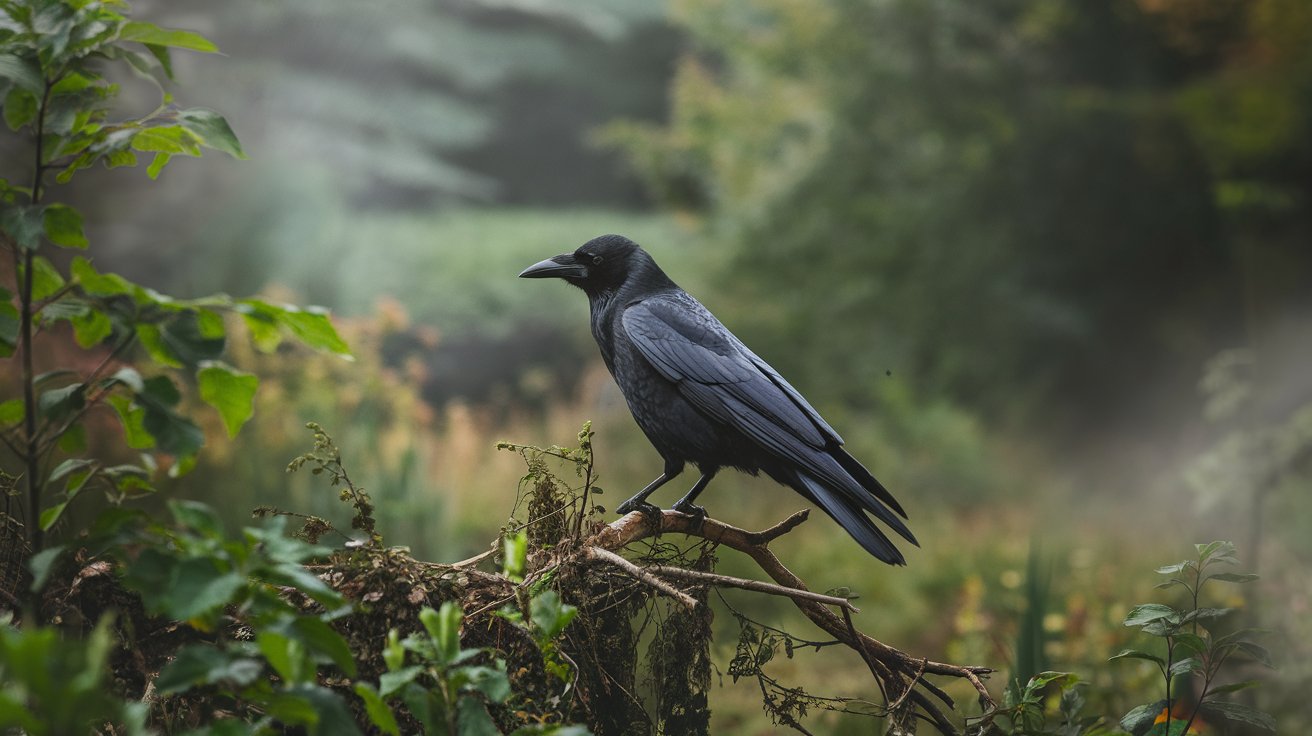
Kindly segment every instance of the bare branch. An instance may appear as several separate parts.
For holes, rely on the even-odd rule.
[[[612,564],[624,570],[636,579],[665,594],[676,599],[690,610],[696,607],[697,603],[695,599],[654,576],[647,571],[619,555],[606,549],[597,547],[588,547],[585,551],[589,557]]]
[[[790,588],[754,580],[669,566],[653,566],[644,568],[646,572],[658,575],[681,578],[719,586],[732,587],[775,595],[810,600],[843,608],[855,612],[860,612],[850,601],[844,598]]]

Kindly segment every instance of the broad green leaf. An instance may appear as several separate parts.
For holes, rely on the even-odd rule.
[[[32,298],[36,301],[43,300],[59,291],[66,283],[62,276],[48,260],[42,256],[36,256],[33,260],[33,269]]]
[[[201,429],[190,420],[179,415],[171,409],[156,404],[146,403],[142,420],[142,426],[154,439],[160,450],[171,455],[185,457],[195,454],[204,444],[204,435]]]
[[[1202,667],[1202,663],[1195,657],[1188,657],[1172,663],[1167,673],[1173,677],[1181,674],[1193,672],[1201,671]]]
[[[85,406],[85,385],[80,383],[74,384],[43,392],[38,399],[38,407],[40,415],[52,421],[58,422],[70,416]]]
[[[255,375],[237,370],[217,361],[206,361],[197,374],[200,397],[220,412],[229,437],[235,437],[246,422],[254,415],[254,400],[259,382]]]
[[[39,102],[36,94],[21,87],[15,87],[9,91],[5,98],[3,106],[3,115],[6,123],[11,131],[17,131],[22,127],[31,123],[37,115]]]
[[[34,95],[41,94],[44,84],[40,69],[34,62],[9,53],[0,53],[0,79],[8,79],[21,88],[26,90]]]
[[[155,447],[155,439],[144,427],[145,409],[137,405],[129,397],[113,395],[107,398],[108,403],[115,409],[119,416],[125,433],[125,440],[129,448],[136,449],[147,449]]]
[[[21,247],[28,250],[34,250],[38,247],[45,228],[44,213],[45,205],[0,204],[0,230],[6,233]]]
[[[149,23],[133,21],[123,25],[119,34],[119,40],[126,41],[212,53],[217,52],[219,47],[198,33],[183,30],[167,29]]]
[[[1154,571],[1160,574],[1174,574],[1183,570],[1187,567],[1191,566],[1195,563],[1192,561],[1183,561],[1181,562],[1160,567]]]
[[[357,682],[354,686],[354,690],[364,703],[367,714],[372,724],[386,735],[393,736],[400,736],[400,729],[393,712],[380,695],[370,684],[363,682]]]
[[[1207,648],[1207,643],[1202,637],[1188,632],[1178,632],[1174,637],[1177,644],[1185,647],[1194,652],[1204,652]]]
[[[280,677],[286,682],[295,684],[307,682],[314,668],[308,660],[308,655],[303,644],[275,631],[266,630],[259,633],[256,640],[261,652]]]
[[[1136,607],[1129,612],[1123,622],[1123,626],[1140,626],[1157,621],[1165,621],[1171,623],[1179,623],[1181,614],[1172,607],[1160,604],[1143,604]]]
[[[31,591],[39,591],[44,587],[49,575],[53,571],[54,565],[65,548],[61,545],[47,548],[31,556],[27,564],[33,578]]]
[[[463,616],[460,606],[451,601],[445,601],[437,612],[426,606],[420,611],[419,618],[435,645],[438,663],[447,664],[455,660],[460,650],[459,630]]]
[[[330,321],[327,312],[321,308],[311,307],[303,309],[288,307],[280,314],[280,321],[298,339],[311,348],[328,351],[343,356],[349,356],[350,352],[349,346],[343,341]]]
[[[69,503],[68,501],[63,501],[42,511],[39,518],[39,528],[43,531],[48,531],[57,521]]]
[[[227,683],[239,687],[243,687],[255,681],[262,673],[264,667],[256,660],[236,655],[205,644],[191,644],[181,649],[172,661],[161,670],[155,684],[160,693],[165,695],[185,691],[194,686],[216,683]]]
[[[1211,688],[1209,691],[1209,696],[1231,693],[1259,686],[1263,683],[1259,680],[1247,680],[1239,682],[1233,683],[1227,685]]]
[[[149,323],[141,323],[134,326],[137,339],[145,349],[152,360],[161,365],[173,368],[181,368],[185,365],[173,352],[164,337],[161,329],[157,325]]]
[[[142,152],[154,152],[172,155],[182,154],[195,157],[201,155],[199,138],[185,128],[176,126],[160,126],[144,128],[135,133],[132,138],[131,145],[134,150]]]
[[[457,725],[456,732],[457,736],[500,736],[501,733],[491,718],[482,702],[476,698],[468,697],[462,697],[459,701],[457,707]]]
[[[380,693],[384,698],[389,697],[400,690],[406,685],[412,682],[424,672],[424,668],[420,666],[411,666],[393,670],[380,675],[379,680]]]
[[[1220,701],[1208,701],[1203,707],[1204,712],[1218,714],[1228,720],[1249,725],[1270,732],[1276,732],[1276,722],[1272,716],[1258,709],[1239,703]]]
[[[58,246],[85,249],[89,244],[83,230],[83,220],[81,215],[75,208],[62,204],[52,204],[47,207],[44,214],[44,223],[46,235],[51,242]]]
[[[1240,583],[1248,583],[1259,579],[1259,575],[1248,573],[1218,573],[1205,576],[1209,580],[1216,580],[1225,582]]]
[[[179,111],[178,118],[184,127],[196,135],[204,146],[224,152],[237,159],[246,159],[236,136],[225,119],[217,113],[209,110],[197,108]]]
[[[98,464],[97,460],[86,458],[71,458],[60,463],[51,473],[48,480],[53,483],[76,471],[84,469]]]
[[[1162,657],[1140,650],[1126,649],[1109,658],[1109,661],[1119,659],[1140,659],[1154,662],[1160,667],[1166,667],[1165,661]]]
[[[1269,668],[1273,668],[1273,664],[1269,652],[1265,647],[1250,641],[1240,641],[1235,643],[1235,647],[1262,664]]]
[[[185,621],[201,617],[219,610],[247,585],[247,577],[237,572],[223,572],[216,567],[212,560],[201,558],[189,558],[176,566],[174,575],[170,581],[171,587],[167,595],[165,611],[174,618]]]
[[[560,635],[577,614],[577,607],[562,603],[558,593],[553,590],[548,590],[530,599],[530,613],[533,623],[540,631],[544,639],[551,640]],[[1065,673],[1044,673],[1036,677],[1050,676],[1049,680],[1065,677]]]
[[[506,672],[502,669],[496,667],[476,666],[468,666],[463,668],[469,681],[464,687],[480,692],[495,703],[503,702],[511,695],[511,687]]]
[[[1167,705],[1167,701],[1163,699],[1153,703],[1141,705],[1133,709],[1120,719],[1119,724],[1123,729],[1132,733],[1137,733],[1143,730],[1154,721]]]
[[[96,270],[89,260],[81,256],[73,258],[70,268],[71,273],[84,291],[91,296],[103,296],[130,295],[136,298],[141,289],[117,274],[109,273],[102,274]]]
[[[171,354],[188,366],[196,366],[201,363],[219,358],[225,349],[226,341],[223,335],[216,337],[207,336],[201,327],[197,311],[188,309],[159,324],[160,338]]]
[[[203,503],[183,500],[175,500],[168,503],[169,510],[176,522],[182,527],[197,532],[206,537],[213,539],[223,539],[223,526],[218,516],[211,507]]]
[[[329,625],[317,617],[299,616],[289,625],[280,629],[284,634],[301,641],[309,652],[325,657],[349,676],[355,677],[356,671],[355,659],[345,639]]]

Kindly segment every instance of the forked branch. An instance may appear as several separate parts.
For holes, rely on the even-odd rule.
[[[664,533],[676,532],[698,537],[746,554],[773,580],[774,584],[665,567],[642,568],[644,581],[666,592],[667,584],[658,585],[644,578],[655,576],[691,579],[713,585],[726,585],[786,596],[818,627],[862,656],[889,702],[890,713],[896,717],[903,708],[917,707],[919,711],[912,714],[929,720],[943,735],[952,736],[960,733],[933,698],[950,708],[955,707],[952,698],[924,678],[927,674],[965,679],[975,688],[986,711],[995,704],[981,678],[993,673],[992,668],[950,664],[914,657],[858,631],[851,623],[850,612],[856,609],[844,599],[811,592],[803,581],[784,566],[768,547],[769,542],[789,532],[807,519],[809,512],[802,510],[762,532],[750,532],[710,518],[702,520],[674,511],[665,511],[658,517],[635,512],[599,528],[587,544],[596,549],[614,552],[634,542]]]

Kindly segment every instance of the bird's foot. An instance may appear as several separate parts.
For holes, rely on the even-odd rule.
[[[696,505],[690,502],[686,503],[676,502],[673,507],[674,510],[689,516],[693,517],[692,528],[695,531],[700,531],[708,514],[704,507]]]
[[[642,500],[630,499],[617,507],[617,513],[624,515],[636,511],[641,512],[653,530],[659,535],[662,527],[663,512],[660,507]]]

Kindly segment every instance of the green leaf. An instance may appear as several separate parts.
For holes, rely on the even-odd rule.
[[[8,79],[19,87],[37,95],[42,93],[44,86],[44,82],[39,66],[34,62],[9,53],[0,53],[0,79]]]
[[[308,658],[308,654],[304,645],[277,632],[265,630],[259,633],[256,640],[260,651],[281,678],[288,683],[302,683],[310,681],[314,668]]]
[[[354,686],[354,690],[364,703],[367,714],[372,724],[384,733],[390,736],[400,736],[400,729],[393,712],[374,688],[369,683],[357,682]]]
[[[1268,668],[1274,668],[1269,652],[1265,647],[1250,641],[1239,641],[1234,644],[1237,649],[1251,657]]]
[[[85,385],[80,383],[75,384],[43,392],[38,399],[38,407],[40,415],[52,421],[57,422],[67,418],[85,406]]]
[[[521,580],[525,569],[527,554],[527,536],[524,530],[512,533],[508,533],[503,537],[502,564],[502,571],[504,576],[512,580]]]
[[[1276,722],[1272,716],[1258,709],[1239,703],[1220,701],[1209,701],[1203,705],[1203,712],[1217,714],[1231,721],[1245,724],[1274,733],[1276,729]]]
[[[176,572],[171,581],[172,585],[165,602],[167,614],[182,621],[201,617],[218,611],[247,585],[247,577],[237,572],[224,572],[218,569],[212,560],[201,558],[186,559],[176,567]]]
[[[119,40],[126,41],[212,53],[218,52],[218,47],[212,42],[195,32],[162,28],[153,24],[133,21],[123,24],[119,34]]]
[[[83,220],[81,214],[75,209],[65,204],[51,204],[46,209],[44,215],[44,224],[46,235],[51,242],[58,246],[82,249],[87,248],[89,244],[83,230]]]
[[[350,356],[349,346],[343,341],[330,321],[326,310],[314,307],[302,308],[288,307],[280,314],[280,321],[292,334],[309,347],[330,352],[344,356]]]
[[[258,379],[255,375],[237,370],[217,361],[205,361],[197,375],[200,396],[203,400],[219,411],[230,438],[235,437],[246,422],[254,415],[254,400],[259,383]]]
[[[1175,574],[1195,564],[1193,561],[1183,561],[1181,562],[1160,567],[1155,570],[1156,573],[1163,574]]]
[[[179,111],[178,118],[184,127],[196,135],[204,146],[224,152],[237,159],[247,159],[237,138],[225,118],[213,111],[198,108]]]
[[[1172,663],[1169,669],[1168,674],[1173,677],[1181,674],[1202,671],[1202,663],[1195,657],[1188,657]]]
[[[38,247],[45,228],[44,212],[45,205],[0,204],[0,230],[6,233],[22,248],[33,251]]]
[[[171,500],[168,504],[169,510],[175,521],[184,528],[196,532],[205,537],[221,541],[224,535],[222,522],[219,517],[211,507],[201,502],[184,500]]]
[[[316,617],[300,616],[285,630],[287,634],[301,641],[310,652],[326,657],[347,675],[353,677],[356,673],[356,665],[354,657],[345,639],[324,621]]]
[[[148,323],[140,323],[135,326],[136,337],[153,361],[160,365],[172,368],[184,368],[182,361],[174,354],[165,340],[161,330],[157,325]]]
[[[42,511],[39,518],[39,528],[43,531],[48,531],[58,520],[69,503],[67,500],[47,508]]]
[[[122,396],[111,396],[106,400],[117,412],[125,432],[125,440],[129,448],[136,449],[148,449],[155,447],[155,439],[144,427],[145,410],[133,402],[130,398]]]
[[[1164,658],[1140,650],[1126,649],[1109,658],[1109,661],[1120,659],[1140,659],[1154,662],[1160,667],[1166,667]]]
[[[464,697],[459,700],[457,707],[457,724],[456,735],[461,736],[500,736],[501,733],[491,718],[482,702],[475,698]]]
[[[88,260],[80,255],[73,259],[70,268],[71,274],[77,280],[83,291],[92,296],[104,296],[131,295],[136,299],[141,288],[132,284],[122,277],[112,273],[100,274]]]
[[[495,703],[501,703],[510,697],[511,687],[507,674],[503,667],[468,666],[463,668],[469,681],[464,687],[480,692]]]
[[[1204,652],[1207,648],[1207,643],[1202,637],[1188,632],[1178,632],[1173,636],[1177,644],[1197,653]]]
[[[33,260],[33,270],[32,297],[34,301],[43,300],[59,291],[65,284],[63,277],[47,259],[41,256],[36,256]]]
[[[1136,607],[1129,612],[1123,622],[1123,626],[1139,626],[1158,621],[1165,621],[1171,623],[1179,623],[1181,614],[1172,607],[1160,604],[1143,604]]]
[[[60,463],[50,474],[48,481],[52,483],[57,481],[75,472],[98,464],[97,460],[85,458],[71,458]]]
[[[81,315],[72,317],[70,321],[73,327],[75,340],[80,347],[89,348],[99,344],[111,335],[113,331],[113,324],[109,317],[98,309],[91,308]]]
[[[202,329],[197,310],[188,310],[177,314],[160,324],[160,339],[170,354],[188,366],[196,366],[204,361],[215,360],[221,356],[226,346],[226,338],[221,334],[216,337],[210,336]]]
[[[553,590],[548,590],[530,599],[530,613],[533,624],[538,628],[545,640],[551,640],[560,635],[577,614],[577,608],[567,604],[563,604],[558,593]],[[1052,673],[1054,679],[1064,673]]]
[[[445,601],[437,612],[427,606],[421,610],[419,617],[436,647],[437,660],[441,665],[453,662],[459,654],[460,649],[459,630],[463,616],[460,606],[451,601]]]
[[[65,547],[61,545],[47,548],[31,556],[27,564],[33,578],[31,590],[35,592],[43,588],[60,555]]]
[[[164,168],[170,161],[172,157],[169,153],[160,152],[155,154],[151,162],[147,168],[148,177],[152,180],[156,180]]]
[[[1259,575],[1248,573],[1218,573],[1206,576],[1206,580],[1216,580],[1225,582],[1240,583],[1248,583],[1259,579]]]
[[[1119,723],[1121,728],[1132,733],[1138,733],[1151,724],[1167,705],[1167,701],[1163,699],[1153,703],[1141,705],[1133,709],[1120,719]]]
[[[1263,683],[1259,680],[1247,680],[1213,688],[1209,690],[1209,696],[1231,693],[1259,686]]]
[[[15,132],[35,119],[38,111],[39,101],[35,92],[19,87],[15,87],[9,91],[5,98],[3,106],[3,115],[6,123],[11,130]]]
[[[173,660],[161,670],[155,684],[159,692],[164,695],[185,691],[196,685],[219,683],[229,683],[241,688],[255,681],[264,669],[257,660],[235,655],[205,644],[191,644],[181,649]]]
[[[169,409],[154,404],[146,403],[141,426],[153,437],[158,448],[167,454],[184,457],[195,454],[204,444],[204,435],[201,429],[190,420]]]
[[[379,678],[380,693],[382,697],[386,698],[401,690],[406,685],[418,678],[423,673],[424,668],[420,666],[410,666],[381,674]]]

